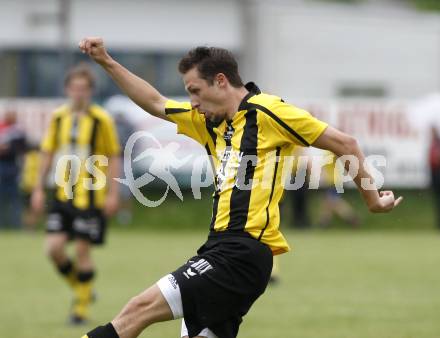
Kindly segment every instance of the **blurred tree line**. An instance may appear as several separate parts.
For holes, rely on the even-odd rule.
[[[418,8],[426,10],[440,11],[440,0],[411,0],[412,3]]]
[[[440,0],[406,0],[409,4],[419,9],[423,10],[436,11],[440,11]],[[332,2],[352,4],[360,3],[368,1],[372,1],[370,0],[321,0],[319,1]],[[402,0],[393,0],[397,3],[402,2]]]

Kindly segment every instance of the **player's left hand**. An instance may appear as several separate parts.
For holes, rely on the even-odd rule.
[[[107,197],[105,203],[103,211],[105,216],[108,217],[112,216],[118,211],[119,205],[119,198],[118,194],[114,193],[110,193]]]
[[[105,46],[102,38],[98,37],[86,37],[79,42],[79,49],[84,53],[88,54],[94,61],[103,66],[109,63],[112,59],[108,53]]]
[[[399,205],[402,201],[404,197],[401,196],[396,199],[393,192],[391,191],[382,191],[379,193],[379,197],[375,204],[369,208],[371,212],[378,213],[384,213],[389,212]]]

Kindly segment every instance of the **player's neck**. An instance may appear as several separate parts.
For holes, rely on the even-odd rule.
[[[229,107],[227,107],[226,114],[227,120],[232,120],[235,115],[238,111],[240,105],[244,98],[249,92],[244,86],[239,88],[234,88],[231,92],[231,98]]]
[[[82,104],[74,105],[76,104],[71,104],[70,107],[71,112],[78,115],[85,114],[87,112],[89,104]]]

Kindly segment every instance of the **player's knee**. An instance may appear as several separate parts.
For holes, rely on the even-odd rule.
[[[49,234],[46,239],[45,246],[45,252],[48,257],[53,261],[56,263],[60,263],[64,261],[65,261],[66,257],[65,250],[65,245],[67,241],[67,237],[65,235],[55,234]]]
[[[61,261],[64,257],[64,246],[60,244],[53,243],[49,243],[45,248],[46,254],[52,261],[56,262]]]
[[[77,242],[75,248],[77,263],[80,265],[88,265],[91,259],[90,254],[90,245],[89,243]]]
[[[147,291],[140,294],[130,299],[120,315],[120,317],[128,317],[138,321],[137,325],[141,325],[144,328],[156,322],[172,319],[172,315],[168,314],[161,305],[160,300],[147,290]]]
[[[128,312],[135,313],[141,317],[142,317],[143,314],[144,316],[150,312],[153,306],[154,302],[154,300],[141,294],[131,298],[128,304],[127,309]]]

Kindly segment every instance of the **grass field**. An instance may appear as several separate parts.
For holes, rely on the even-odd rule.
[[[440,338],[440,235],[436,232],[398,232],[314,231],[306,233],[286,232],[294,251],[281,257],[282,276],[281,283],[271,287],[257,302],[242,324],[239,338],[271,338],[275,337],[308,338]],[[138,231],[125,232],[114,229],[106,247],[95,251],[95,257],[99,267],[97,286],[99,301],[93,306],[93,321],[85,328],[72,328],[65,325],[70,299],[70,293],[42,254],[43,235],[0,233],[0,245],[2,256],[0,260],[0,337],[29,338],[50,338],[79,337],[89,328],[109,321],[128,299],[183,262],[204,239],[204,233],[192,231],[178,233]],[[142,337],[168,338],[178,337],[180,322],[169,322],[151,327]]]
[[[435,217],[433,197],[429,190],[405,190],[395,191],[396,196],[404,195],[404,201],[401,206],[389,214],[380,215],[369,213],[357,190],[347,189],[343,196],[356,210],[362,222],[362,231],[368,231],[387,230],[391,231],[414,230],[418,231],[425,230],[432,231],[435,227]],[[204,189],[202,200],[195,200],[190,192],[184,192],[184,201],[181,201],[170,192],[166,200],[159,208],[146,208],[138,204],[135,206],[134,228],[153,228],[159,230],[190,230],[199,229],[203,231],[207,227],[206,223],[211,217],[212,208],[211,189]],[[286,192],[281,207],[281,225],[288,228],[292,223],[292,210],[291,192]],[[313,222],[317,221],[318,215],[317,211],[321,202],[321,192],[315,191],[310,191],[308,197],[308,207],[310,216]],[[347,226],[336,220],[332,223],[332,228],[345,229]],[[154,192],[149,191],[144,194],[153,200],[158,199],[163,195],[155,195]]]

